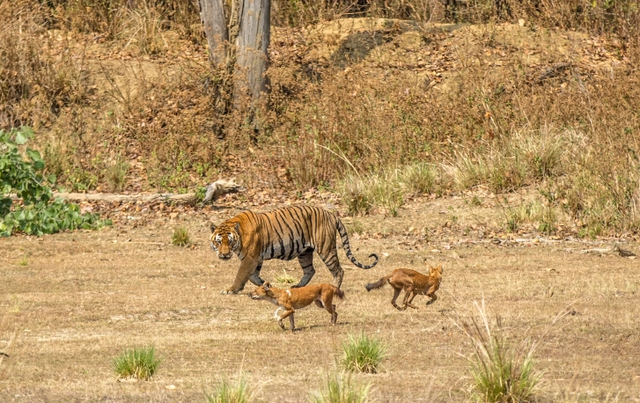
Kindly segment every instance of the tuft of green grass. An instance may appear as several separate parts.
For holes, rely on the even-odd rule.
[[[553,206],[543,204],[536,200],[526,203],[525,203],[515,207],[510,207],[505,210],[506,222],[506,226],[509,231],[514,232],[519,228],[521,224],[528,223],[537,223],[539,232],[547,234],[555,233],[557,221],[558,221],[556,212]]]
[[[345,370],[353,372],[372,373],[378,373],[382,362],[386,355],[387,346],[379,340],[361,333],[357,338],[350,334],[348,341],[343,344],[343,357],[341,363]]]
[[[402,169],[401,176],[401,180],[408,192],[414,195],[420,195],[436,193],[437,187],[436,173],[433,165],[424,163],[419,163],[407,166]]]
[[[471,370],[473,381],[472,385],[474,396],[477,401],[490,403],[494,402],[507,403],[528,402],[532,399],[537,386],[540,380],[540,375],[534,368],[534,354],[537,344],[527,339],[515,347],[511,344],[502,330],[500,319],[497,320],[497,330],[490,325],[483,300],[482,305],[474,303],[480,318],[473,317],[462,321],[458,325],[464,332],[473,345],[474,353],[471,358]]]
[[[296,279],[290,275],[283,269],[283,273],[275,277],[276,282],[280,283],[281,284],[292,284],[296,283]]]
[[[309,400],[313,403],[363,403],[368,402],[371,385],[369,384],[361,385],[354,382],[353,381],[350,373],[337,373],[327,375],[324,390],[319,393],[314,393],[309,396]]]
[[[146,347],[142,348],[135,348],[130,350],[126,350],[119,356],[114,359],[114,370],[120,379],[129,378],[133,378],[143,380],[148,380],[155,372],[161,360],[155,356],[155,351],[154,347]]]
[[[236,383],[231,383],[223,379],[220,384],[216,388],[212,394],[206,394],[207,403],[248,403],[254,401],[254,392],[247,382],[244,378],[240,378]]]
[[[175,227],[172,236],[172,244],[176,246],[186,246],[190,244],[190,239],[187,228],[182,227]]]

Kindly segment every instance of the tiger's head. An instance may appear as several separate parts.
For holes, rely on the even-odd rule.
[[[237,254],[241,248],[240,223],[236,223],[234,226],[224,223],[219,226],[211,224],[210,228],[211,230],[210,243],[211,249],[217,252],[219,258],[223,260],[227,260],[231,258],[234,252]]]

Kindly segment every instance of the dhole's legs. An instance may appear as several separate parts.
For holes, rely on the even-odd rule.
[[[437,297],[434,292],[430,293],[426,295],[431,298],[429,301],[427,301],[426,305],[429,305],[433,303],[437,300]]]
[[[408,306],[414,309],[418,309],[417,307],[412,304],[412,302],[415,297],[418,293],[414,290],[412,290],[412,294],[408,301],[406,302],[405,306]],[[406,297],[409,293],[408,289],[407,291],[407,295],[405,295],[405,299],[406,301]]]
[[[282,321],[286,318],[289,317],[289,319],[291,327],[291,331],[295,331],[294,316],[294,309],[290,308],[292,309],[287,309],[287,310],[283,315],[279,317],[278,322],[279,325],[284,331],[285,327]]]
[[[394,285],[394,295],[391,302],[392,305],[399,310],[404,310],[396,304],[396,301],[402,289],[403,288],[396,288]]]
[[[417,308],[414,306],[410,303],[413,299],[412,294],[415,296],[414,291],[415,293],[415,289],[413,285],[410,285],[405,288],[405,293],[403,301],[403,306],[405,310],[408,306],[409,306],[413,308]]]
[[[298,258],[300,264],[303,270],[303,276],[299,283],[291,288],[303,287],[308,284],[315,274],[315,270],[313,266],[313,255],[314,249],[310,248],[300,254]]]

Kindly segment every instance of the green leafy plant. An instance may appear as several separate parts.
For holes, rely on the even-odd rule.
[[[6,131],[0,130],[0,236],[9,236],[15,232],[20,232],[40,236],[46,233],[53,233],[66,230],[98,228],[103,225],[110,225],[110,221],[102,221],[96,214],[82,214],[76,204],[66,202],[59,198],[54,200],[51,188],[55,183],[56,175],[43,175],[45,164],[39,152],[27,147],[24,152],[26,160],[21,153],[21,148],[33,135],[33,131],[26,127]],[[17,201],[13,200],[11,196],[12,191],[16,195]]]
[[[249,385],[245,378],[240,378],[237,382],[233,383],[223,380],[216,388],[212,394],[206,394],[207,403],[248,403],[254,401],[254,391]]]
[[[349,340],[343,344],[343,352],[342,365],[347,371],[367,373],[375,373],[379,372],[381,364],[386,355],[387,346],[379,340],[361,333],[357,338],[349,334]]]
[[[172,244],[176,246],[186,246],[190,244],[190,240],[189,236],[188,231],[186,228],[182,227],[175,227],[172,236]]]
[[[136,379],[147,380],[154,374],[161,360],[155,356],[155,349],[152,347],[147,347],[143,348],[135,348],[130,350],[126,350],[114,360],[114,370],[119,378],[129,378],[131,377]]]
[[[327,375],[324,390],[319,393],[310,394],[310,401],[313,403],[364,403],[368,401],[371,385],[369,384],[363,385],[359,385],[353,382],[352,378],[350,373],[337,373]]]

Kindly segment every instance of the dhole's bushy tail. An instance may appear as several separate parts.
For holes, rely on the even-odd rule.
[[[390,277],[391,276],[385,276],[380,279],[376,282],[367,284],[365,287],[368,291],[370,291],[374,289],[378,289],[382,287],[386,284],[387,284]]]
[[[336,295],[340,300],[344,300],[345,298],[345,293],[341,289],[337,289],[335,293],[335,297]]]

